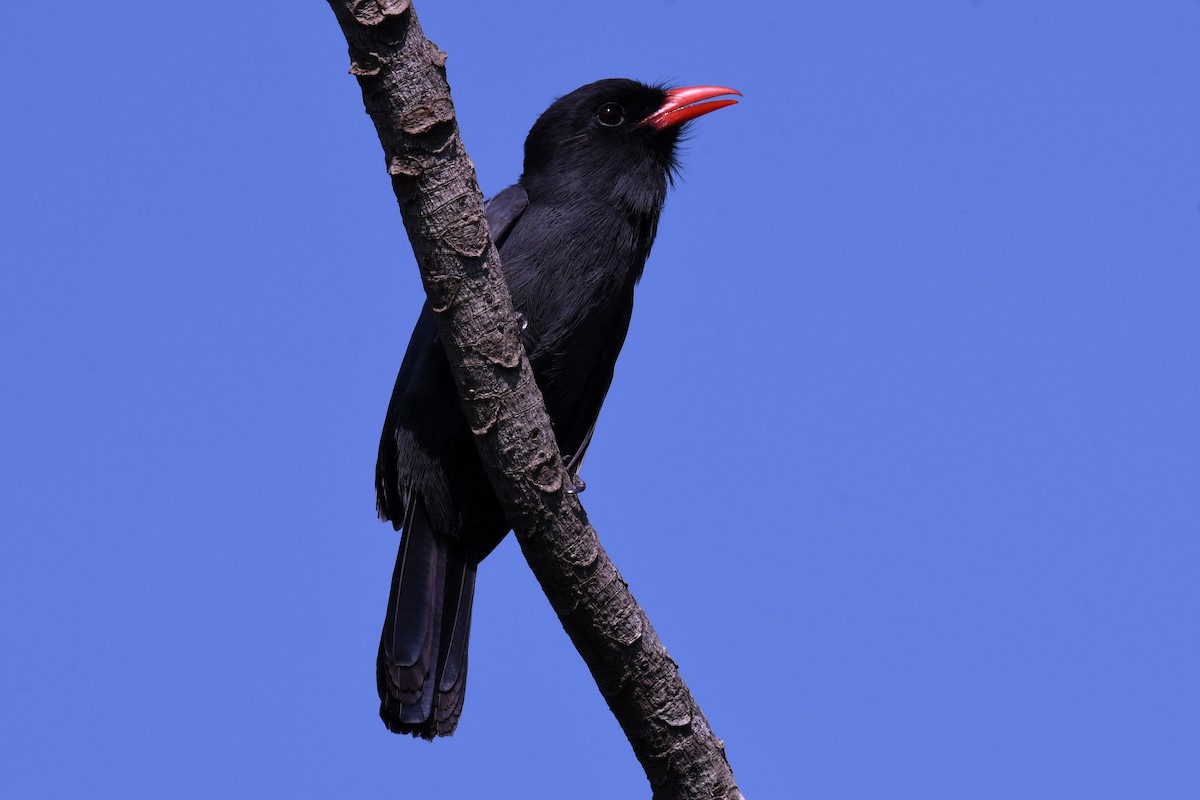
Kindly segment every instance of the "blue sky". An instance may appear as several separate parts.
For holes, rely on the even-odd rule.
[[[518,177],[524,133],[552,98],[602,76],[724,84],[744,91],[744,103],[698,122],[639,292],[633,326],[585,468],[587,511],[719,734],[748,798],[1193,798],[1200,781],[1200,120],[1200,3],[779,3],[417,4],[427,34],[444,50],[464,138],[488,194]],[[395,371],[422,299],[417,275],[340,32],[325,3],[214,3],[129,8],[65,1],[49,9],[14,3],[0,13],[0,60],[6,123],[0,129],[0,346],[6,378],[1,389],[0,760],[8,797],[648,797],[641,770],[510,539],[480,571],[466,711],[458,735],[431,745],[388,735],[377,720],[373,668],[396,536],[373,518],[373,456]]]

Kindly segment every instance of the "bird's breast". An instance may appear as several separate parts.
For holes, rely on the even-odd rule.
[[[621,209],[599,203],[531,203],[501,249],[501,261],[515,306],[525,316],[529,327],[528,339],[536,349],[531,356],[566,350],[580,357],[595,355],[614,319],[619,316],[644,265],[647,250],[640,225]]]

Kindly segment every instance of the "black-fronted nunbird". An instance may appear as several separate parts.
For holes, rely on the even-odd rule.
[[[724,87],[663,88],[621,78],[589,84],[555,101],[538,119],[526,139],[524,169],[519,181],[486,203],[487,218],[516,311],[523,316],[522,339],[569,472],[576,479],[629,325],[634,291],[652,244],[669,183],[676,167],[676,147],[684,123],[737,101],[719,96],[739,93]],[[420,314],[398,375],[384,424],[377,463],[376,486],[379,516],[403,530],[376,664],[381,717],[390,730],[428,738],[453,733],[462,710],[466,679],[467,647],[477,564],[502,540],[510,528],[481,466],[427,301]]]

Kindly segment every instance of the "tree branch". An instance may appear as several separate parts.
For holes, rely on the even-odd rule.
[[[571,487],[545,408],[519,337],[517,319],[488,230],[475,173],[459,135],[444,69],[446,55],[425,39],[409,0],[329,0],[349,45],[352,72],[359,80],[366,108],[376,127],[402,216],[449,361],[483,463],[527,561],[633,747],[658,800],[741,798],[723,750],[658,636],[601,545]]]

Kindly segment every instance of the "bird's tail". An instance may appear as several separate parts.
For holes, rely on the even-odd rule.
[[[377,661],[377,678],[381,717],[389,730],[429,739],[454,733],[462,709],[466,682],[467,648],[476,571],[476,564],[469,560],[459,542],[435,535],[419,497],[412,496],[408,508],[395,567]]]

